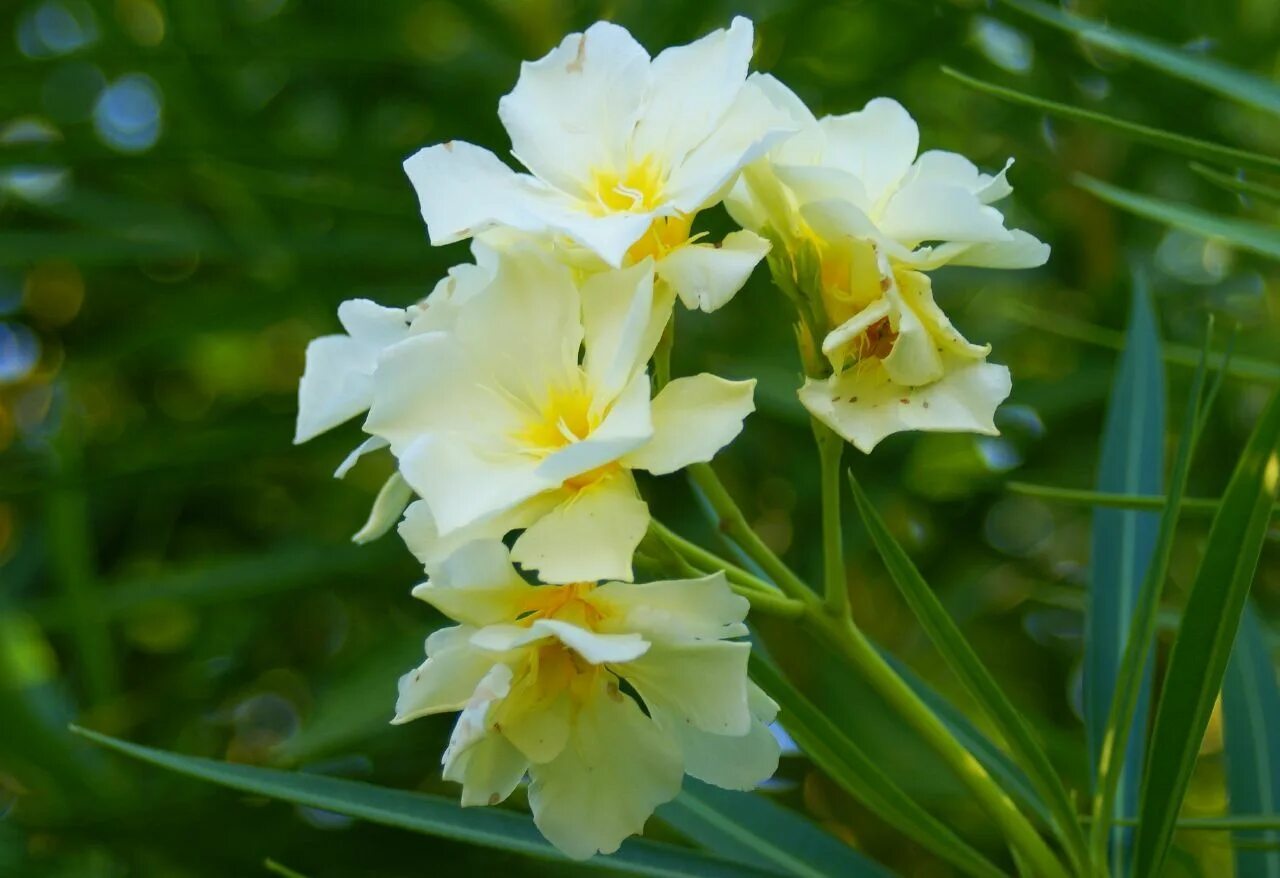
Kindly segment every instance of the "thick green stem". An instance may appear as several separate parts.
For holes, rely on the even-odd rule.
[[[845,440],[815,418],[811,423],[820,458],[823,553],[824,567],[824,596],[827,609],[834,617],[846,617],[849,613],[849,596],[845,574],[840,499],[842,484],[840,469]]]
[[[1067,871],[1034,827],[975,757],[966,750],[939,719],[896,673],[848,617],[841,618],[825,615],[808,617],[812,628],[857,669],[901,717],[917,731],[933,751],[949,765],[983,810],[1002,831],[1020,861],[1025,861],[1035,878],[1069,878]]]
[[[712,468],[706,463],[692,465],[687,470],[691,478],[707,499],[717,516],[719,529],[735,542],[777,585],[787,596],[806,599],[812,596],[812,591],[757,535]]]

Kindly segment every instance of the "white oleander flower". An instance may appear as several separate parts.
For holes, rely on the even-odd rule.
[[[653,257],[659,279],[671,285],[687,306],[713,311],[732,298],[770,246],[752,231],[733,232],[717,247],[690,235],[695,214],[720,202],[739,170],[789,133],[789,121],[757,87],[745,85],[754,29],[747,19],[735,18],[728,30],[718,30],[689,45],[669,48],[652,59],[623,27],[600,21],[580,34],[571,34],[539,61],[523,63],[516,87],[499,102],[499,116],[511,139],[514,155],[531,173],[516,173],[486,149],[459,140],[424,148],[405,162],[405,170],[416,189],[432,243],[442,245],[503,227],[548,238],[580,264],[617,268]]]
[[[382,351],[374,378],[374,396],[364,430],[390,443],[401,476],[423,500],[410,506],[400,530],[410,548],[430,567],[466,541],[525,529],[514,545],[513,558],[548,582],[631,578],[632,553],[649,525],[648,509],[636,490],[632,469],[661,475],[710,458],[740,432],[743,418],[753,410],[753,381],[730,382],[705,373],[672,381],[652,400],[647,366],[673,306],[670,294],[654,288],[652,261],[591,276],[579,288],[570,268],[537,248],[516,248],[498,255],[493,280],[456,310],[450,330],[416,334]]]
[[[982,173],[962,155],[934,150],[917,155],[919,136],[916,124],[901,104],[883,97],[870,101],[862,111],[817,120],[792,92],[772,77],[757,74],[751,80],[790,116],[799,131],[742,174],[725,205],[744,227],[774,236],[795,253],[806,249],[817,261],[814,283],[828,331],[819,344],[834,373],[826,378],[810,376],[799,396],[810,412],[867,453],[888,434],[906,430],[965,431],[994,434],[993,413],[1011,390],[1008,369],[985,361],[990,348],[967,343],[936,304],[926,272],[946,264],[1006,268],[1036,267],[1046,261],[1050,248],[1024,231],[1007,229],[1001,213],[990,204],[1012,192],[1005,178],[1008,165],[993,177]]]
[[[678,795],[684,773],[726,788],[750,790],[776,770],[780,748],[768,728],[778,707],[746,677],[750,644],[728,639],[744,635],[748,601],[733,594],[720,573],[702,579],[634,584],[617,582],[530,586],[516,574],[501,542],[478,540],[458,551],[414,594],[461,624],[434,632],[426,641],[427,661],[400,680],[395,724],[436,713],[461,711],[443,760],[445,778],[462,784],[462,805],[493,805],[505,799],[527,773],[530,780],[528,795],[535,822],[545,837],[566,854],[578,859],[615,851],[626,837],[640,832],[655,808]]]

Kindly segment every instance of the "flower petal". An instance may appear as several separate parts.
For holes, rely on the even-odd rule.
[[[1050,255],[1050,247],[1023,230],[1010,229],[1011,240],[997,242],[968,244],[958,243],[947,243],[931,249],[923,248],[919,259],[911,262],[925,271],[946,264],[1001,269],[1021,269],[1038,267],[1046,263]]]
[[[631,474],[623,472],[604,478],[582,489],[527,529],[516,542],[512,551],[512,558],[525,568],[535,570],[544,582],[569,582],[607,579],[632,580],[631,562],[636,547],[648,528],[649,516],[647,505],[638,496]]]
[[[765,723],[753,719],[746,734],[741,736],[719,735],[698,730],[676,719],[667,725],[680,742],[686,773],[700,780],[727,789],[750,791],[772,776],[777,769],[780,753],[779,743]]]
[[[395,526],[413,496],[413,491],[398,472],[394,472],[384,483],[375,499],[366,522],[352,537],[353,543],[364,544],[370,542],[382,536]]]
[[[636,125],[650,80],[650,57],[642,46],[623,27],[601,20],[582,33],[568,34],[559,45],[538,61],[523,63],[515,89],[499,101],[498,115],[511,138],[514,155],[537,176],[569,194],[587,199],[592,170],[623,167],[628,157],[628,142]]]
[[[615,402],[602,423],[585,438],[567,445],[546,456],[537,467],[536,475],[551,485],[559,486],[565,481],[582,475],[618,460],[631,451],[646,444],[655,433],[651,417],[650,383],[646,371],[634,375],[630,383]]]
[[[496,805],[505,800],[516,788],[528,769],[529,759],[506,738],[499,734],[488,734],[463,750],[457,751],[444,768],[443,779],[460,783],[463,787],[459,802],[463,807]]]
[[[399,692],[393,724],[401,724],[426,715],[460,710],[468,703],[480,682],[495,664],[495,657],[490,653],[471,646],[468,640],[474,629],[459,626],[442,630],[427,640],[428,658],[422,665],[399,679]]]
[[[634,154],[640,156],[660,156],[675,164],[714,132],[743,86],[753,47],[753,26],[749,20],[740,16],[734,18],[729,28],[717,30],[689,44],[665,49],[652,62],[649,91],[643,112],[636,127],[633,143]]]
[[[897,283],[896,290],[902,304],[914,311],[927,330],[936,348],[961,358],[984,359],[990,352],[990,345],[978,345],[968,342],[953,325],[950,320],[933,299],[930,277],[922,273],[911,271],[897,272]]]
[[[333,474],[335,478],[342,479],[356,464],[363,455],[386,447],[390,444],[382,437],[372,436],[367,438],[349,454],[340,464]]]
[[[861,181],[867,202],[864,206],[874,211],[888,194],[900,183],[915,159],[919,143],[918,128],[909,113],[897,101],[883,97],[870,100],[861,111],[822,118],[818,124],[827,138],[821,163],[850,172]]]
[[[602,683],[600,692],[587,700],[578,714],[570,743],[554,761],[530,767],[529,800],[537,827],[550,842],[571,858],[584,859],[595,853],[613,853],[629,835],[640,833],[655,807],[676,797],[681,787],[682,769],[678,745],[640,710],[634,700]]]
[[[860,338],[871,327],[888,316],[891,310],[891,302],[885,298],[878,298],[845,322],[831,331],[822,341],[822,351],[837,371],[843,368],[847,353],[846,347],[856,339]]]
[[[487,626],[474,632],[469,641],[474,647],[492,652],[503,653],[547,639],[555,639],[592,664],[621,663],[631,662],[646,652],[651,645],[637,633],[611,634],[597,633],[567,622],[551,619],[537,619],[531,625],[497,624]]]
[[[743,286],[756,266],[770,251],[770,243],[751,231],[741,230],[727,235],[720,245],[694,244],[683,246],[669,253],[657,266],[658,274],[679,296],[686,307],[710,313],[727,303]]]
[[[926,241],[991,242],[1010,240],[1010,233],[1004,227],[1003,218],[999,211],[983,204],[976,194],[958,186],[927,180],[917,180],[908,183],[891,195],[877,221],[882,234],[910,247]]]
[[[409,505],[398,527],[398,532],[408,548],[431,576],[459,548],[475,540],[489,540],[500,539],[511,531],[526,527],[548,512],[564,499],[555,490],[538,495],[525,502],[457,529],[441,537],[427,502],[420,500]]]
[[[719,639],[746,635],[745,619],[750,605],[748,600],[736,594],[729,588],[722,571],[699,579],[657,581],[638,584],[611,582],[599,586],[592,594],[594,601],[609,607],[599,627],[601,631],[637,631],[649,640],[674,641],[693,639]]]
[[[748,732],[751,720],[747,692],[747,663],[751,647],[746,641],[697,640],[678,643],[654,643],[647,653],[619,669],[627,682],[633,686],[652,711],[669,711],[701,730],[721,735],[742,735]]]
[[[944,357],[945,374],[939,381],[921,388],[904,388],[891,380],[881,364],[875,361],[822,381],[808,379],[799,392],[802,404],[814,415],[865,453],[869,453],[885,436],[902,431],[968,432],[990,435],[999,434],[993,422],[994,411],[1012,389],[1007,367],[979,361],[948,360]]]
[[[670,473],[696,462],[708,461],[741,432],[743,419],[754,410],[753,394],[756,380],[730,381],[705,373],[694,376],[679,378],[670,382],[652,401],[653,439],[625,457],[622,463],[630,468],[647,470],[656,475]]]
[[[457,622],[478,627],[514,619],[520,614],[533,588],[521,578],[512,565],[505,545],[497,540],[478,540],[465,545],[452,554],[429,580],[413,589],[412,595],[430,604],[442,613]]]
[[[599,403],[611,404],[638,372],[643,371],[655,348],[670,314],[673,301],[671,295],[655,289],[652,259],[646,258],[634,266],[621,270],[600,272],[590,277],[582,286],[581,303],[585,333],[585,354],[583,367],[588,377],[593,397]]]

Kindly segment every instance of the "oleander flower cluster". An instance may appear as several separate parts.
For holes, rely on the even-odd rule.
[[[462,805],[497,805],[524,783],[536,824],[551,842],[573,858],[612,852],[680,789],[684,774],[727,788],[750,789],[774,773],[780,750],[770,728],[777,706],[747,678],[746,601],[722,575],[636,583],[633,559],[652,522],[635,473],[663,476],[708,461],[737,437],[753,408],[754,381],[699,374],[671,379],[654,365],[656,351],[671,344],[677,307],[713,312],[728,305],[762,260],[795,308],[804,378],[798,397],[812,415],[866,453],[890,433],[912,430],[995,432],[993,413],[1011,390],[1008,369],[986,361],[991,348],[964,339],[935,301],[929,272],[946,264],[1011,268],[1039,265],[1048,249],[1027,233],[1007,228],[994,202],[1010,193],[1005,170],[990,176],[952,152],[918,152],[917,126],[899,103],[880,97],[858,112],[816,120],[796,95],[771,76],[749,72],[754,36],[751,22],[737,17],[729,27],[652,57],[624,28],[601,21],[522,67],[514,88],[497,105],[518,169],[482,147],[455,140],[425,148],[404,162],[433,245],[470,240],[471,261],[456,266],[420,301],[402,309],[354,299],[338,308],[344,333],[313,340],[300,386],[296,441],[305,441],[362,414],[365,437],[336,470],[340,478],[366,453],[389,453],[396,466],[357,540],[396,530],[428,574],[413,593],[456,623],[430,634],[424,663],[401,679],[395,723],[445,711],[459,714],[443,763],[445,779],[462,784]],[[741,228],[714,242],[699,228],[700,215],[722,205]]]

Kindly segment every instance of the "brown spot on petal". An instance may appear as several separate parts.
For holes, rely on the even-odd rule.
[[[923,408],[928,409],[929,407],[929,402],[925,400],[922,404]]]
[[[454,143],[451,139],[443,144],[443,148],[447,151],[452,152],[454,147]]]
[[[488,799],[488,805],[492,806],[497,804],[502,800],[497,792],[492,793]]]
[[[585,62],[586,46],[586,33],[580,36],[575,58],[565,67],[567,73],[581,73]]]
[[[907,398],[902,398],[898,401],[902,404],[909,404],[910,400]]]
[[[882,277],[880,280],[880,288],[882,291],[886,291],[890,288],[891,284],[891,280],[887,277]]]

